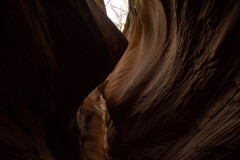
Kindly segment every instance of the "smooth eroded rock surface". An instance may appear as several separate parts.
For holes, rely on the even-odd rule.
[[[103,0],[1,0],[0,5],[1,37],[0,56],[0,160],[77,160],[81,159],[142,160],[240,160],[240,47],[239,43],[240,35],[240,1],[236,0],[210,1],[194,0],[130,0],[128,20],[123,35],[107,17]]]
[[[113,68],[121,56],[127,45],[127,41],[107,17],[104,12],[95,1],[90,3],[84,0],[62,0],[58,1],[52,0],[2,0],[0,4],[1,38],[0,71],[1,76],[0,83],[0,159],[5,160],[75,160],[79,159],[81,150],[80,148],[78,127],[74,120],[78,109],[84,98],[106,78]],[[103,25],[107,26],[103,29]]]
[[[239,95],[240,49],[239,45],[240,33],[240,21],[239,14],[240,2],[235,0],[225,1],[193,1],[187,0],[183,1],[151,0],[146,1],[140,0],[130,0],[130,11],[124,33],[129,42],[127,49],[111,75],[104,91],[107,107],[114,127],[108,127],[108,135],[110,155],[113,159],[143,159],[164,160],[168,159],[175,160],[218,159],[239,159],[240,142],[240,112]]]

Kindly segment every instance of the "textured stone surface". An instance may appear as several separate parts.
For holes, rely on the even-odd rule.
[[[213,160],[217,159],[238,160],[240,151],[240,48],[239,42],[240,36],[240,1],[236,0],[210,1],[194,0],[130,0],[130,11],[124,33],[126,39],[107,17],[102,0],[1,0],[0,5],[1,37],[0,60],[0,160],[76,160],[81,159],[148,160]],[[104,101],[97,90],[91,91],[97,87],[105,99],[108,111],[104,112]],[[105,123],[108,127],[108,144],[106,144],[106,138]],[[127,40],[130,42],[127,49]]]
[[[77,121],[80,127],[79,128],[81,139],[81,156],[83,160],[87,160],[91,159],[96,160],[104,160],[105,158],[105,153],[107,148],[106,129],[107,129],[105,125],[105,116],[106,106],[105,101],[102,96],[97,87],[96,89],[87,96],[84,101],[79,110],[77,114]]]
[[[240,20],[239,15],[240,1],[195,1],[187,0],[183,1],[151,0],[146,1],[140,0],[130,0],[130,12],[124,33],[129,42],[129,46],[109,79],[104,92],[109,113],[114,127],[108,127],[109,148],[112,159],[166,159],[177,160],[182,159],[186,160],[207,159],[239,159],[240,143],[240,111],[239,96],[240,48],[239,44],[240,34]]]

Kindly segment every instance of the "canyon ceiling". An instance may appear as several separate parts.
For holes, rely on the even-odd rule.
[[[197,0],[129,0],[129,12],[123,33],[121,33],[107,16],[103,0],[0,0],[1,38],[0,73],[0,160],[102,160],[106,159],[115,160],[240,160],[240,0],[213,0],[209,1]]]

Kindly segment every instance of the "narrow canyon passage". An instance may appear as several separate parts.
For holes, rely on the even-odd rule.
[[[125,25],[121,22],[116,26],[107,16],[107,12],[104,0],[1,0],[0,5],[1,35],[0,72],[0,160],[141,160],[240,160],[240,13],[240,0],[213,0],[209,1],[195,0],[128,0],[129,9]]]

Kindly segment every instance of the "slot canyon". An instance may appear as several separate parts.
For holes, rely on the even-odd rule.
[[[1,37],[0,69],[0,160],[240,160],[240,0],[129,0],[129,10],[123,32],[121,32],[107,16],[104,0],[0,0]]]

